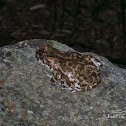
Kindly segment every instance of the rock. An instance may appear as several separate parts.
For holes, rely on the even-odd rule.
[[[90,54],[95,56],[101,61],[103,65],[100,71],[101,75],[101,83],[95,88],[89,91],[72,93],[67,89],[63,89],[56,84],[52,84],[50,80],[46,75],[49,71],[43,66],[39,64],[35,57],[35,53],[38,48],[44,47],[44,44],[51,43],[57,48],[63,50],[74,50],[69,47],[63,44],[59,43],[55,41],[51,41],[35,39],[36,40],[28,40],[20,42],[14,45],[5,46],[0,48],[0,122],[1,126],[63,126],[93,126],[119,126],[117,125],[125,126],[126,114],[126,69],[122,69],[114,65],[105,58],[89,52],[84,54]]]

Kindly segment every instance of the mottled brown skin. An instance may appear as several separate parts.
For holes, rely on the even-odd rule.
[[[54,48],[50,45],[46,45],[44,49],[40,49],[36,51],[36,56],[37,60],[44,64],[50,68],[53,74],[52,81],[60,83],[64,87],[68,88],[73,91],[80,91],[89,90],[97,86],[100,82],[99,68],[101,65],[101,63],[94,57],[90,55],[84,55],[76,52],[68,51],[61,51],[55,48]]]

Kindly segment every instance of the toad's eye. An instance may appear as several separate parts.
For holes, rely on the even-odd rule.
[[[41,61],[44,63],[48,62],[47,61],[47,56],[43,56],[41,53],[39,56]]]
[[[43,57],[42,53],[39,53],[40,60],[44,60],[44,55]]]

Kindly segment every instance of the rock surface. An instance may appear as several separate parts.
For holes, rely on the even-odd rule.
[[[60,85],[52,84],[50,80],[46,74],[49,72],[46,68],[37,62],[35,55],[36,49],[43,47],[48,43],[52,43],[54,47],[63,50],[73,50],[67,46],[54,41],[40,40],[37,39],[33,40],[28,40],[20,42],[14,45],[6,46],[0,48],[0,126],[120,126],[125,126],[126,116],[126,69],[122,69],[116,66],[111,63],[105,58],[92,53],[85,53],[87,54],[91,54],[97,57],[101,61],[103,65],[101,69],[101,83],[95,88],[90,91],[80,92],[71,93],[69,90],[60,88]]]

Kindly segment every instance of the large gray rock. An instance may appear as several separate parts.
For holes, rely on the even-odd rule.
[[[38,48],[44,47],[44,44],[51,43],[53,44],[53,46],[62,50],[73,50],[67,46],[54,41],[41,40],[35,39],[37,40],[28,40],[20,42],[14,45],[2,47],[0,49],[0,126],[118,126],[122,126],[126,125],[126,78],[126,69],[122,69],[114,65],[105,58],[91,53],[87,53],[95,56],[101,61],[103,65],[101,69],[101,83],[95,88],[89,91],[72,93],[67,89],[62,89],[58,84],[52,84],[50,80],[46,74],[49,72],[45,67],[38,63],[35,57],[35,53]]]

